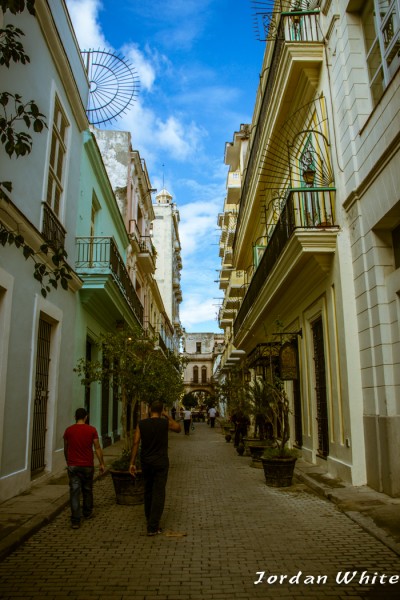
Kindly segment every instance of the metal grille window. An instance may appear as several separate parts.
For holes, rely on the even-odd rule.
[[[42,471],[45,466],[45,449],[47,422],[47,405],[49,392],[48,388],[50,357],[51,324],[40,318],[39,325],[37,347],[36,372],[33,423],[31,462],[31,470],[33,474]]]
[[[65,160],[67,149],[66,143],[69,124],[57,98],[56,97],[55,103],[52,132],[47,193],[47,203],[51,208],[56,216],[60,218],[62,196],[63,190],[63,178],[65,166]]]
[[[374,105],[378,102],[384,91],[400,64],[400,0],[367,0],[361,15],[367,55],[367,63],[372,97]]]

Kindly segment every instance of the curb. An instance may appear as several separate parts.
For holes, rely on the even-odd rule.
[[[357,524],[368,533],[373,536],[389,548],[398,555],[400,556],[400,544],[393,540],[382,528],[378,527],[370,517],[364,515],[358,511],[354,511],[344,510],[341,506],[342,499],[335,492],[332,488],[324,486],[305,474],[300,470],[295,468],[295,477],[300,481],[305,484],[318,495],[323,497],[337,506],[339,510]]]
[[[40,513],[34,516],[13,532],[2,540],[0,542],[0,561],[5,558],[15,550],[24,542],[37,532],[45,525],[52,521],[69,503],[69,492],[67,492],[54,503],[54,508],[50,513]]]
[[[33,516],[22,525],[0,541],[0,560],[3,560],[33,535],[38,532],[41,528],[49,523],[69,505],[69,491],[62,494],[58,499],[54,501],[52,510],[49,512],[37,514]],[[108,474],[108,470],[107,468],[105,474],[101,476],[97,473],[94,478],[94,482]]]

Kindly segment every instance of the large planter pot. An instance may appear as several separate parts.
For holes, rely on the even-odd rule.
[[[250,456],[249,444],[256,443],[260,441],[257,438],[243,437],[242,440],[245,447],[245,456]]]
[[[292,485],[292,482],[295,464],[297,459],[296,457],[273,457],[269,458],[261,458],[262,466],[264,470],[266,485],[274,487],[288,487]]]
[[[265,446],[250,444],[249,449],[252,460],[250,464],[251,467],[260,468],[262,468],[261,457],[265,449]]]
[[[143,476],[141,471],[137,471],[135,478],[127,471],[110,470],[116,495],[116,503],[124,505],[136,505],[144,503],[144,483]]]

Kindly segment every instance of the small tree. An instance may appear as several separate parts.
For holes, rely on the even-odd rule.
[[[143,332],[139,329],[126,329],[115,332],[101,334],[96,344],[102,352],[102,360],[89,361],[83,358],[79,360],[75,370],[81,378],[81,383],[86,386],[94,382],[107,382],[122,403],[122,412],[121,416],[122,436],[125,441],[125,449],[130,450],[134,425],[135,409],[142,401],[148,405],[155,400],[160,400],[169,407],[183,392],[182,364],[180,359],[171,352],[165,355],[155,343],[155,340],[143,337]]]
[[[241,369],[237,369],[231,371],[226,379],[223,383],[216,386],[216,394],[219,401],[220,402],[226,405],[226,413],[231,416],[238,413],[241,413],[247,417],[250,413],[250,404],[248,394],[248,384],[243,379],[243,373]]]
[[[268,382],[264,382],[266,386],[266,394],[268,405],[268,409],[267,414],[274,431],[274,435],[277,451],[277,456],[284,456],[288,453],[286,446],[290,438],[290,425],[289,421],[290,407],[289,400],[282,381],[276,376],[272,383]]]

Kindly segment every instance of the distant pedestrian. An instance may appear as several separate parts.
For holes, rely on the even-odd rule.
[[[190,409],[185,409],[183,413],[184,431],[185,435],[189,435],[190,431],[190,428],[192,420],[192,414]]]
[[[173,419],[175,420],[176,414],[176,408],[173,406],[171,410],[171,414]]]
[[[76,423],[65,430],[64,437],[64,455],[67,463],[70,491],[71,525],[73,529],[79,529],[82,516],[87,519],[92,516],[93,508],[93,490],[94,464],[93,447],[100,464],[100,472],[104,474],[105,468],[102,450],[99,441],[97,430],[92,426],[87,424],[88,416],[86,409],[82,408],[78,408],[75,413],[75,417]],[[80,496],[82,492],[82,509],[80,503]]]
[[[211,407],[208,412],[210,421],[210,427],[213,428],[215,427],[215,420],[217,412],[215,408],[213,407]]]
[[[168,475],[169,464],[168,451],[168,431],[181,432],[181,425],[163,411],[163,402],[156,401],[151,404],[149,418],[139,421],[135,431],[131,456],[131,462],[129,470],[133,477],[136,473],[136,459],[141,442],[141,465],[145,487],[144,498],[144,507],[147,524],[147,535],[152,536],[161,533],[160,520],[164,509],[165,499],[165,491]]]

